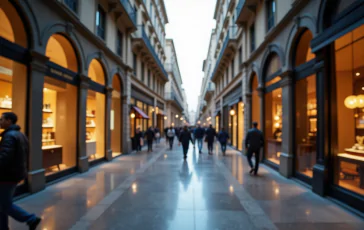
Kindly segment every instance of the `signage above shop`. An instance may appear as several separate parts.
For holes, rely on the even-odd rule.
[[[77,84],[77,73],[75,73],[67,69],[52,62],[48,62],[47,65],[47,75],[50,77],[56,78],[56,79],[67,82],[71,84]]]

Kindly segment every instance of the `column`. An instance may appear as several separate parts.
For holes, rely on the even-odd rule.
[[[122,137],[122,148],[123,154],[126,154],[131,153],[132,149],[132,144],[130,135],[130,128],[131,130],[130,123],[130,108],[131,88],[131,84],[130,80],[131,76],[131,72],[128,72],[126,78],[125,76],[125,80],[126,88],[125,86],[126,91],[121,99],[122,101],[122,125],[123,129],[121,133]]]
[[[257,89],[259,98],[260,108],[260,120],[258,125],[258,129],[260,126],[260,130],[264,133],[265,131],[265,124],[264,120],[265,114],[265,108],[264,103],[265,93],[264,89],[260,84]],[[262,154],[260,160],[261,158],[261,162],[265,160],[265,147],[263,147],[263,150],[261,154]]]
[[[29,150],[28,164],[28,175],[27,175],[29,190],[32,193],[34,193],[44,189],[46,181],[45,178],[45,170],[43,167],[42,138],[42,124],[43,116],[42,112],[43,104],[43,96],[44,78],[47,69],[46,64],[49,58],[35,51],[31,51],[31,59],[29,72],[29,96],[28,117],[29,115],[28,124]]]
[[[79,114],[78,141],[78,171],[82,173],[88,171],[89,167],[89,163],[87,154],[86,153],[86,120],[87,100],[89,84],[91,80],[88,76],[84,75],[80,75],[79,97],[79,101],[78,105],[79,109]]]
[[[330,149],[331,148],[329,140],[330,138],[330,134],[329,130],[331,125],[329,120],[330,114],[329,103],[326,103],[331,100],[329,95],[330,87],[330,70],[328,63],[330,63],[330,47],[325,47],[316,53],[316,62],[314,68],[316,72],[317,106],[317,155],[316,164],[314,165],[313,172],[312,191],[322,196],[323,196],[327,193],[327,189],[329,185],[329,180],[328,161]],[[335,84],[334,82],[331,84]]]
[[[111,161],[113,159],[111,145],[111,130],[110,128],[111,116],[112,96],[113,88],[109,87],[106,87],[106,114],[105,118],[106,124],[105,123],[106,141],[105,150],[106,156],[105,156],[107,161]]]
[[[250,93],[246,93],[244,96],[244,114],[245,126],[244,124],[245,134],[252,126],[252,94]]]
[[[286,177],[291,177],[293,174],[294,167],[293,144],[294,140],[293,138],[294,134],[293,113],[293,95],[292,72],[288,71],[281,75],[282,79],[281,81],[282,93],[282,148],[280,158],[280,165],[279,170],[280,174]]]

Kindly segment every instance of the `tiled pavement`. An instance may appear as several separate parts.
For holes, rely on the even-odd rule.
[[[123,156],[112,161],[93,168],[87,173],[78,175],[49,187],[44,191],[26,198],[18,202],[21,206],[42,216],[44,220],[39,230],[63,230],[67,229],[78,230],[86,229],[95,230],[111,229],[120,230],[234,230],[264,229],[299,230],[319,229],[324,230],[347,229],[364,230],[364,220],[357,217],[328,200],[318,196],[291,180],[283,178],[269,168],[262,166],[258,177],[249,176],[245,157],[233,150],[229,150],[226,157],[216,154],[209,156],[205,153],[201,155],[191,147],[186,162],[182,160],[181,147],[175,146],[173,151],[166,150],[164,144],[160,144],[153,154],[141,153]],[[11,221],[11,229],[26,229],[24,225]]]

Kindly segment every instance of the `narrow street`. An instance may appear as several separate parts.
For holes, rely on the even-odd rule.
[[[198,230],[279,229],[283,230],[324,229],[364,229],[364,221],[348,212],[327,199],[317,196],[308,189],[291,180],[281,177],[278,173],[263,165],[260,168],[259,176],[253,177],[249,175],[245,156],[232,149],[228,150],[226,158],[219,153],[209,156],[206,151],[201,155],[190,146],[187,161],[182,160],[181,147],[175,145],[173,151],[167,150],[165,144],[159,144],[151,155],[144,152],[120,157],[111,162],[94,167],[87,173],[75,176],[50,186],[43,191],[25,198],[17,202],[21,206],[42,216],[43,220],[42,225],[39,229],[46,230],[84,229],[99,230],[107,229],[124,230]],[[11,221],[11,229],[25,229],[24,225]]]

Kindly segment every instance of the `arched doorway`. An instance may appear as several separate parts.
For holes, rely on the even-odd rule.
[[[122,154],[123,146],[123,118],[122,95],[122,85],[121,81],[120,76],[116,74],[116,75],[113,76],[112,85],[113,90],[112,93],[111,111],[110,118],[111,139],[111,143],[112,157],[116,157]]]
[[[259,125],[260,121],[260,101],[258,89],[259,85],[258,75],[257,77],[256,73],[253,73],[252,77],[251,78],[250,93],[251,91],[251,120],[250,124],[252,124],[254,122],[258,122]]]
[[[281,70],[281,62],[278,54],[273,52],[269,55],[263,72],[265,88],[264,108],[265,114],[264,120],[265,122],[264,126],[265,140],[265,158],[273,167],[278,168],[280,163],[280,157],[282,146],[282,89],[280,84],[281,78],[279,74]]]
[[[28,88],[27,79],[28,77],[27,70],[28,59],[26,53],[29,46],[28,42],[31,38],[28,35],[25,26],[19,13],[14,6],[8,1],[0,1],[0,20],[1,24],[0,29],[0,115],[5,112],[13,112],[17,114],[18,118],[17,124],[22,128],[22,132],[28,134],[26,119],[27,115],[26,106],[27,108],[27,96]],[[26,192],[27,188],[26,181],[20,182],[16,192],[17,194]],[[1,129],[0,132],[4,132]]]
[[[317,128],[317,106],[316,83],[316,75],[314,71],[315,55],[311,52],[310,43],[313,37],[313,36],[310,30],[304,28],[299,30],[296,42],[294,48],[294,54],[291,59],[295,74],[294,81],[295,97],[294,101],[295,119],[294,145],[295,159],[295,176],[307,183],[312,184],[313,168],[316,163]]]
[[[88,75],[91,79],[90,87],[88,91],[87,103],[86,120],[86,152],[89,157],[89,161],[92,162],[105,158],[106,145],[105,144],[105,126],[105,113],[106,109],[105,105],[106,101],[105,93],[106,77],[104,69],[99,60],[93,59],[89,66]]]
[[[47,181],[57,179],[61,176],[60,172],[65,175],[64,171],[71,173],[76,172],[77,160],[77,130],[78,98],[77,75],[79,62],[75,51],[70,41],[64,36],[60,34],[53,34],[49,39],[47,43],[45,52],[50,62],[47,64],[49,69],[47,75],[44,79],[43,98],[42,148],[43,156],[43,167],[46,171]]]

